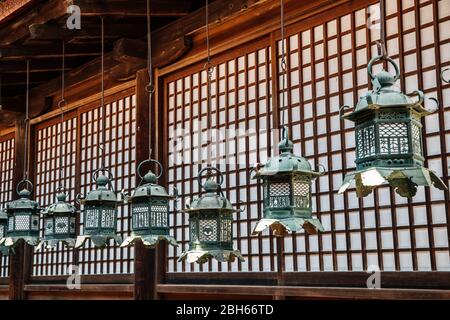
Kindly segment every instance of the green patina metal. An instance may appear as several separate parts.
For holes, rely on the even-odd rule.
[[[289,140],[287,128],[284,128],[282,139],[278,146],[280,152],[278,156],[273,157],[264,165],[257,164],[252,174],[252,179],[262,180],[264,197],[263,201],[264,209],[264,217],[258,223],[253,232],[255,235],[270,226],[276,236],[282,236],[291,231],[299,231],[304,228],[308,233],[314,234],[318,231],[324,231],[323,227],[318,219],[313,218],[312,212],[311,193],[311,184],[314,179],[323,174],[312,170],[311,166],[307,160],[293,154],[293,143]]]
[[[84,235],[78,236],[75,247],[78,248],[82,247],[87,239],[91,239],[96,247],[104,247],[111,238],[120,244],[122,241],[121,237],[117,235],[117,206],[123,201],[119,201],[112,187],[112,175],[107,169],[100,169],[94,172],[93,179],[96,183],[97,189],[90,191],[85,198],[78,196],[80,203],[84,206],[83,211],[83,221]],[[100,174],[98,172],[108,173],[110,175]]]
[[[2,209],[4,208],[0,208],[0,242],[5,236],[8,222],[8,218],[6,212]],[[8,255],[9,253],[9,248],[3,245],[0,245],[0,253],[3,255]]]
[[[185,212],[189,214],[190,237],[189,250],[185,252],[180,256],[179,261],[186,260],[191,263],[196,262],[202,264],[213,258],[221,262],[228,261],[234,261],[236,257],[241,261],[245,261],[239,251],[233,249],[233,233],[232,229],[233,213],[240,210],[235,210],[230,202],[223,194],[220,186],[223,181],[222,173],[216,168],[207,167],[200,171],[198,177],[199,185],[207,192],[200,197],[193,200],[191,204],[187,206]],[[212,170],[216,171],[220,177],[220,183],[214,181],[210,176],[203,186],[201,180],[202,173],[206,171],[211,172]]]
[[[58,193],[56,197],[57,201],[46,208],[42,211],[44,222],[44,236],[39,248],[40,250],[42,247],[53,248],[60,242],[61,242],[68,247],[74,247],[76,240],[76,216],[77,210],[74,206],[66,202],[67,195],[63,193]]]
[[[157,180],[162,174],[162,165],[156,160],[151,159],[143,162],[139,165],[137,170],[139,176],[142,180],[141,185],[136,188],[131,196],[126,199],[127,203],[131,203],[132,224],[131,226],[132,232],[131,236],[125,239],[121,246],[124,247],[133,245],[136,241],[141,240],[144,245],[148,247],[154,247],[160,240],[164,240],[174,246],[178,246],[177,241],[170,234],[169,221],[169,203],[174,197],[168,194],[165,188],[157,184]],[[160,167],[160,173],[157,177],[151,170],[144,176],[141,175],[140,170],[143,165],[152,162],[157,163]]]
[[[40,210],[38,203],[30,199],[33,186],[31,182],[27,180],[22,180],[17,187],[17,192],[19,196],[19,199],[7,203],[6,208],[6,212],[8,221],[5,236],[0,240],[0,244],[9,247],[14,246],[18,241],[23,240],[27,243],[34,246],[40,242],[39,233],[39,216]],[[25,184],[24,188],[19,192],[19,189],[22,184]]]
[[[373,84],[373,90],[360,99],[353,112],[341,116],[341,118],[355,122],[356,154],[356,167],[357,171],[346,176],[339,193],[343,193],[355,181],[357,196],[362,197],[369,195],[375,187],[388,182],[399,195],[410,198],[416,194],[418,186],[434,186],[442,190],[448,189],[443,182],[434,172],[423,167],[424,163],[422,137],[422,129],[421,118],[428,115],[437,110],[428,110],[424,108],[424,94],[420,90],[414,93],[418,98],[417,100],[395,89],[394,84],[400,77],[399,69],[396,63],[388,57],[378,56],[371,60],[368,66],[368,72]],[[372,75],[372,67],[374,63],[384,59],[391,63],[396,71],[395,77],[383,69],[376,75]],[[347,107],[341,107],[341,112]],[[434,101],[438,104],[436,99],[430,98]]]

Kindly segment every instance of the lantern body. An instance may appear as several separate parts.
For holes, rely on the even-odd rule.
[[[42,211],[44,222],[44,236],[41,245],[45,244],[47,248],[53,248],[60,241],[68,247],[72,247],[75,245],[76,237],[76,208],[72,205],[66,202],[66,195],[62,193],[57,195],[57,201]]]
[[[2,208],[0,208],[0,242],[5,236],[8,222],[8,218],[6,214]],[[3,255],[8,255],[9,253],[9,248],[3,245],[0,245],[0,253]]]
[[[78,237],[75,247],[78,248],[84,245],[85,241],[90,238],[96,247],[104,247],[110,239],[114,239],[116,242],[121,243],[121,238],[117,234],[117,206],[119,202],[114,191],[107,188],[111,183],[111,179],[103,175],[101,175],[96,179],[97,189],[90,192],[88,194],[85,198],[81,199],[80,203],[84,205],[83,216],[84,235]]]
[[[4,238],[5,237],[8,223],[8,218],[5,212],[1,207],[0,209],[0,239]]]
[[[131,211],[132,219],[131,224],[132,233],[130,237],[126,238],[122,244],[123,247],[133,245],[137,240],[141,240],[146,247],[153,247],[161,240],[165,240],[174,246],[178,245],[175,239],[170,235],[169,222],[169,200],[174,198],[167,193],[165,188],[155,183],[157,178],[150,170],[143,178],[144,184],[136,189],[128,200],[131,204]]]
[[[423,167],[424,163],[422,137],[422,129],[421,118],[433,112],[424,108],[424,93],[417,91],[418,100],[414,99],[397,90],[394,86],[400,75],[398,67],[392,59],[386,58],[394,67],[397,72],[395,77],[384,70],[374,76],[371,72],[372,64],[384,57],[376,57],[370,62],[368,67],[373,86],[373,90],[360,99],[353,112],[343,115],[342,118],[355,122],[356,156],[355,154],[356,172],[347,175],[339,193],[343,193],[355,181],[357,196],[364,197],[371,193],[374,188],[385,183],[389,183],[399,195],[410,198],[416,194],[418,186],[435,186],[442,190],[448,189],[443,182],[434,172]]]
[[[229,200],[219,193],[220,189],[219,185],[211,179],[206,180],[205,186],[201,185],[200,178],[202,172],[209,168],[205,168],[199,174],[199,184],[205,189],[206,193],[199,198],[193,200],[191,204],[187,206],[186,211],[189,215],[189,227],[190,235],[189,250],[185,252],[180,256],[179,261],[186,260],[191,263],[194,262],[201,264],[206,262],[213,258],[221,262],[228,261],[234,261],[237,257],[240,261],[244,260],[242,256],[238,250],[233,250],[233,234],[232,230],[233,212],[235,212]],[[219,172],[218,169],[213,169]]]
[[[232,216],[233,210],[222,210],[218,211],[212,210],[200,210],[202,211],[192,212],[189,217],[190,243],[190,250],[198,251],[205,250],[203,251],[214,250],[226,250],[233,251],[232,224]]]
[[[34,246],[40,242],[39,235],[39,217],[40,209],[37,202],[30,200],[31,192],[25,188],[19,192],[19,199],[8,203],[7,202],[6,211],[8,221],[5,236],[0,242],[0,245],[11,246],[15,245],[19,240],[23,240],[27,243]]]
[[[256,169],[252,175],[253,179],[262,180],[263,192],[264,217],[257,225],[254,230],[254,234],[258,233],[269,227],[273,230],[275,235],[281,236],[290,231],[299,231],[304,228],[308,233],[313,234],[324,230],[319,220],[313,217],[311,202],[311,189],[312,181],[321,174],[312,170],[308,160],[293,154],[293,143],[288,138],[288,133],[286,128],[283,129],[283,140],[279,143],[280,155],[271,158],[264,166],[257,164]]]

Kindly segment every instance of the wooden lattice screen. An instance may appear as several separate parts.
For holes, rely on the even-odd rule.
[[[450,271],[449,250],[449,218],[448,193],[432,188],[419,188],[417,195],[412,201],[399,197],[388,187],[380,187],[369,197],[359,200],[353,190],[344,195],[337,195],[344,174],[354,170],[355,149],[353,124],[339,119],[338,110],[343,104],[354,105],[369,88],[367,70],[367,62],[377,54],[376,42],[380,31],[368,24],[370,13],[376,10],[376,4],[312,26],[289,26],[290,34],[287,40],[289,90],[285,92],[289,107],[283,107],[295,145],[295,152],[306,157],[314,168],[319,163],[328,168],[328,174],[320,178],[314,186],[314,211],[322,221],[327,231],[320,235],[309,236],[302,232],[285,237],[284,246],[286,271],[361,271],[376,265],[382,270]],[[180,213],[173,214],[170,222],[173,235],[182,243],[178,249],[169,249],[168,272],[201,271],[276,271],[276,246],[273,238],[266,233],[260,237],[250,235],[256,220],[260,217],[262,192],[250,178],[248,168],[258,161],[264,162],[278,142],[270,131],[271,89],[278,91],[280,82],[272,83],[270,74],[279,71],[280,43],[261,41],[239,49],[230,59],[230,53],[217,57],[212,86],[212,124],[215,129],[230,129],[214,140],[213,158],[225,175],[225,192],[235,206],[245,207],[246,211],[237,216],[234,224],[235,246],[240,249],[246,259],[245,263],[221,264],[214,262],[202,267],[176,262],[176,257],[188,247],[188,215]],[[387,52],[399,63],[402,75],[397,87],[409,94],[418,88],[423,89],[428,97],[436,97],[444,106],[424,121],[424,149],[427,166],[448,182],[450,106],[450,86],[442,83],[439,77],[440,70],[450,65],[450,0],[424,1],[387,1]],[[176,186],[184,196],[179,206],[199,193],[195,177],[206,155],[206,141],[198,142],[197,132],[206,130],[206,76],[201,63],[188,69],[165,77],[168,142],[169,187]],[[238,129],[250,130],[250,134],[237,138],[233,134]],[[270,59],[276,52],[278,64]]]
[[[15,144],[14,134],[8,134],[0,137],[0,206],[4,207],[5,204],[12,199],[14,187],[13,184],[13,172],[14,166]],[[7,277],[9,270],[9,260],[8,256],[1,256],[0,261],[0,277]]]
[[[92,180],[92,172],[101,166],[101,149],[99,148],[101,141],[101,110],[96,104],[82,108],[75,112],[65,116],[66,120],[62,128],[64,135],[63,161],[65,184],[71,201],[74,201],[77,193],[85,194],[94,187]],[[107,168],[114,174],[114,190],[129,192],[135,183],[136,117],[134,89],[123,92],[119,97],[111,97],[106,105],[106,130],[105,159]],[[56,249],[46,249],[34,253],[33,275],[40,276],[67,275],[67,267],[72,264],[79,266],[81,274],[117,274],[133,272],[134,249],[121,249],[111,241],[109,246],[104,249],[97,249],[88,241],[85,248],[78,250],[66,249],[60,244]],[[54,202],[55,190],[58,185],[60,130],[59,117],[37,125],[36,130],[36,198],[43,207]],[[118,235],[125,236],[129,235],[129,215],[127,206],[119,206]],[[83,233],[83,221],[81,216],[78,229]]]

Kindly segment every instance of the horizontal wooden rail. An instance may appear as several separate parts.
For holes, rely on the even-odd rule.
[[[228,285],[256,285],[271,286],[277,284],[277,274],[273,272],[247,272],[227,273],[223,272],[185,273],[168,273],[166,276],[166,283],[171,284],[205,284]],[[370,275],[365,272],[285,272],[282,280],[284,285],[292,286],[331,287],[360,287],[365,288],[367,279]],[[450,289],[450,272],[380,272],[381,288],[423,289]]]
[[[26,298],[30,300],[39,300],[43,299],[47,300],[51,299],[66,300],[70,299],[93,300],[100,300],[121,299],[119,300],[133,299],[134,285],[132,284],[81,284],[80,289],[68,289],[66,285],[61,284],[55,285],[56,284],[50,285],[46,284],[40,285],[33,284],[31,285],[25,285],[24,289]]]
[[[450,299],[450,290],[434,290],[412,289],[372,289],[362,288],[308,287],[270,286],[249,286],[227,285],[184,285],[162,284],[157,286],[158,293],[167,298],[172,297],[169,295],[174,294],[178,297],[181,295],[186,295],[193,299],[196,297],[192,295],[199,295],[203,297],[206,295],[225,296],[251,296],[256,297],[263,296],[303,298],[304,299],[316,299],[320,298],[329,299],[387,299],[391,300],[412,299]]]

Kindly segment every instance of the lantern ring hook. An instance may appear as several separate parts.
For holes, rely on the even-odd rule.
[[[25,189],[27,185],[28,186],[31,188],[29,190],[31,193],[34,187],[33,183],[29,180],[28,179],[24,179],[22,180],[17,184],[16,189],[17,194],[21,193],[20,192],[20,188],[19,187],[24,184],[25,184]]]
[[[104,168],[100,168],[100,169],[95,170],[93,174],[92,175],[92,181],[95,183],[97,181],[99,173],[101,172],[106,173],[108,173],[108,177],[111,183],[114,177],[112,173],[109,169]]]
[[[351,107],[347,105],[344,105],[340,107],[339,110],[339,118],[342,119],[343,119],[344,114],[343,113],[344,110],[346,109],[350,109]]]
[[[447,69],[442,70],[441,75],[440,75],[443,82],[444,82],[448,84],[450,84],[450,77],[449,79],[445,79],[444,74],[449,71],[450,71],[450,68],[445,68]]]
[[[65,193],[63,192],[67,189],[63,186],[61,185],[57,187],[55,191],[57,192],[55,193]]]
[[[205,171],[214,171],[219,174],[220,178],[218,182],[219,185],[222,185],[224,179],[223,174],[218,168],[214,167],[205,167],[198,173],[198,177],[197,178],[199,185],[203,188],[205,188],[201,181],[202,175]]]
[[[396,74],[394,80],[397,81],[400,77],[400,70],[398,66],[395,61],[391,58],[387,56],[381,55],[379,55],[370,60],[369,64],[368,65],[368,73],[371,79],[373,80],[376,78],[375,77],[372,72],[372,68],[374,63],[379,61],[384,60],[390,63],[394,67]]]
[[[144,177],[141,173],[142,166],[145,164],[150,163],[154,163],[158,165],[160,169],[159,175],[155,178],[158,179],[162,176],[163,172],[164,169],[162,164],[158,161],[154,159],[148,159],[143,161],[138,165],[137,169],[137,173],[140,178],[143,179]]]
[[[64,98],[62,99],[58,102],[58,107],[62,112],[64,111],[63,108],[64,107],[67,105],[67,102]]]
[[[436,108],[432,110],[427,110],[432,113],[433,113],[437,111],[440,107],[440,103],[439,100],[433,97],[430,97],[429,100],[434,101],[436,104]]]
[[[154,84],[150,83],[152,84],[147,84],[145,87],[146,92],[152,94],[155,92],[155,88]]]
[[[75,198],[75,202],[79,205],[81,205],[81,199],[82,201],[85,197],[82,193],[78,193]]]
[[[318,173],[321,175],[324,175],[326,173],[326,169],[324,165],[319,163],[318,165],[317,163],[317,166],[319,169]]]

